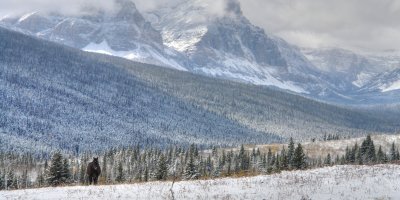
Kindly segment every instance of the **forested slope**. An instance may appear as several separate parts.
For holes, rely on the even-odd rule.
[[[2,150],[31,150],[47,152],[53,149],[61,149],[76,152],[81,152],[85,150],[99,150],[112,147],[130,145],[163,146],[176,143],[183,144],[195,143],[205,145],[234,145],[242,143],[266,143],[279,140],[278,136],[254,131],[244,127],[233,121],[181,100],[154,87],[150,84],[139,79],[125,69],[98,60],[87,53],[77,50],[30,37],[0,28],[0,142]]]
[[[230,145],[278,142],[293,136],[297,139],[308,139],[321,137],[327,134],[346,136],[356,136],[368,133],[394,133],[400,125],[395,120],[378,118],[369,112],[362,112],[318,102],[296,95],[263,87],[215,79],[160,67],[142,64],[115,57],[88,53],[41,40],[0,28],[0,141],[2,150],[23,149],[47,152],[53,149],[62,149],[78,153],[87,150],[100,150],[115,146],[140,145],[164,146],[170,144]]]

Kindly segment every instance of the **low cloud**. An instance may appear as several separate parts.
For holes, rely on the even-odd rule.
[[[10,15],[15,14],[21,14],[21,13],[37,11],[44,12],[58,12],[64,14],[73,15],[77,15],[84,14],[87,12],[102,10],[109,10],[111,11],[118,7],[116,5],[113,0],[49,0],[0,0],[0,13],[4,15],[5,13]]]
[[[398,49],[400,46],[400,24],[397,19],[400,19],[400,1],[396,0],[337,0],[333,1],[315,0],[238,0],[241,4],[244,15],[253,23],[263,28],[268,32],[279,36],[294,44],[305,47],[338,47],[363,51],[379,51],[391,49]],[[81,14],[85,12],[95,11],[100,9],[105,10],[115,10],[117,7],[113,0],[0,0],[0,14],[5,14],[20,13],[34,11],[56,11],[65,14]],[[140,11],[147,12],[161,8],[174,6],[179,3],[185,3],[189,0],[132,0],[137,6]],[[227,2],[236,0],[190,0],[202,6],[208,7],[206,15],[213,16],[224,15],[226,11]]]
[[[292,0],[241,0],[243,10],[246,16],[254,23],[262,27],[268,32],[273,33],[284,38],[290,42],[301,46],[312,47],[339,47],[362,51],[379,51],[391,49],[395,49],[400,47],[400,24],[398,20],[400,19],[400,1],[396,0],[337,0],[333,1],[313,0],[304,0],[300,1]]]

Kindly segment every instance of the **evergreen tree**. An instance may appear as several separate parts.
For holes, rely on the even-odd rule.
[[[269,147],[267,154],[267,165],[270,166],[273,164],[272,161],[272,152],[270,148]]]
[[[156,175],[156,180],[166,180],[167,178],[168,173],[168,169],[167,164],[165,158],[163,154],[161,154],[160,159],[158,163]]]
[[[279,160],[280,160],[279,155],[276,155],[275,161],[274,164],[274,170],[277,174],[278,173],[281,171],[281,168]]]
[[[22,174],[21,181],[20,185],[22,186],[20,187],[25,189],[29,187],[28,173],[27,169],[25,169]]]
[[[122,162],[120,161],[117,168],[117,176],[115,180],[116,181],[119,183],[123,183],[121,182],[125,181],[125,177],[124,175]]]
[[[376,161],[376,158],[375,147],[370,135],[368,135],[366,139],[363,142],[360,149],[363,162],[364,163],[372,163]]]
[[[355,163],[357,159],[356,160],[357,154],[357,153],[359,150],[359,148],[357,142],[356,143],[353,148],[352,148],[350,153],[349,162],[353,164]]]
[[[293,161],[293,167],[296,169],[305,169],[306,167],[306,158],[302,147],[300,143],[299,142],[294,152]]]
[[[62,182],[65,183],[69,183],[71,180],[72,175],[71,172],[69,163],[68,159],[65,158],[63,161],[62,177]]]
[[[393,161],[397,160],[396,152],[395,143],[393,142],[391,146],[390,153],[390,160]]]
[[[398,148],[396,151],[396,160],[400,160],[400,154]]]
[[[249,159],[247,157],[244,147],[244,145],[241,145],[241,146],[238,157],[239,160],[240,170],[248,170],[249,168]]]
[[[185,167],[184,174],[184,179],[188,180],[193,179],[197,179],[199,178],[199,174],[196,166],[195,163],[193,154],[190,154],[189,157],[188,161]]]
[[[14,173],[13,169],[9,170],[6,176],[5,180],[6,184],[6,188],[7,190],[18,189],[17,186],[17,180]]]
[[[4,177],[2,173],[1,172],[0,170],[0,190],[4,190],[5,189],[4,184]]]
[[[331,156],[329,152],[325,160],[325,163],[324,164],[328,166],[332,165],[331,164]]]
[[[146,182],[148,182],[149,178],[149,171],[147,166],[146,165],[143,177],[143,180]]]
[[[64,167],[62,155],[60,152],[56,152],[53,156],[51,162],[48,172],[47,183],[52,186],[57,186],[63,183],[64,183]]]
[[[380,145],[377,153],[377,162],[383,164],[381,163],[385,163],[387,162],[387,158],[386,154],[382,151],[382,147]]]
[[[37,185],[38,187],[42,187],[45,186],[45,179],[44,175],[42,171],[41,170],[38,174],[37,181]]]
[[[288,151],[287,158],[288,162],[288,166],[291,170],[293,167],[294,162],[293,159],[294,159],[295,147],[292,136],[290,139],[290,141],[288,147]]]
[[[281,165],[281,169],[283,170],[287,170],[288,168],[288,163],[287,159],[288,160],[285,148],[284,146],[281,151],[280,157],[281,159],[280,163]]]

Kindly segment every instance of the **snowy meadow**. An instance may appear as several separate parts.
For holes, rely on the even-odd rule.
[[[94,199],[98,200],[117,199],[216,199],[361,199],[400,199],[400,166],[396,165],[377,165],[375,166],[337,166],[305,171],[285,171],[279,174],[241,178],[228,178],[212,180],[186,181],[177,182],[173,185],[172,182],[155,182],[140,184],[123,185],[63,187],[9,191],[4,191],[0,192],[0,199],[39,199],[48,200],[81,199]]]

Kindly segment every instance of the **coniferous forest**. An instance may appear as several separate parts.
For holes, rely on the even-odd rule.
[[[214,147],[210,149],[201,149],[194,144],[187,147],[179,146],[172,146],[163,150],[156,148],[142,148],[138,146],[129,148],[111,149],[102,153],[96,153],[86,152],[79,156],[64,154],[56,152],[49,156],[40,157],[28,153],[20,154],[5,152],[0,152],[0,190],[9,190],[53,186],[80,185],[87,185],[86,169],[87,165],[95,156],[99,156],[100,165],[102,169],[102,173],[99,179],[99,184],[133,183],[155,181],[181,181],[199,179],[212,179],[224,177],[239,177],[278,173],[289,170],[303,170],[338,165],[371,165],[400,161],[399,150],[394,142],[389,148],[390,152],[384,152],[381,146],[375,146],[372,137],[368,136],[360,145],[356,143],[352,146],[348,146],[344,155],[333,157],[329,154],[317,159],[309,157],[300,143],[297,144],[291,139],[288,145],[283,145],[279,150],[263,152],[257,148],[249,149],[242,145],[236,149],[227,149]]]

